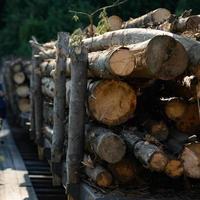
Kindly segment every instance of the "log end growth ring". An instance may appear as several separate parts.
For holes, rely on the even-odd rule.
[[[188,56],[186,51],[182,44],[177,41],[171,37],[170,36],[158,35],[160,36],[155,36],[149,43],[147,47],[146,54],[146,63],[151,72],[158,78],[164,80],[168,80],[173,79],[178,76],[184,72],[188,64]]]
[[[110,163],[114,163],[118,162],[122,159],[125,154],[126,150],[126,146],[124,142],[120,137],[116,135],[111,133],[109,136],[104,135],[101,139],[101,141],[97,147],[97,151],[99,152],[99,156],[104,160]]]
[[[121,76],[128,76],[132,74],[135,67],[135,59],[133,55],[131,53],[129,49],[125,48],[121,48],[119,49],[113,53],[111,57],[109,63],[110,61],[110,67],[111,71],[114,75]]]
[[[98,186],[103,187],[107,187],[111,185],[112,183],[112,177],[110,173],[106,171],[103,171],[99,174],[98,175],[96,181]]]
[[[88,104],[91,115],[98,121],[107,125],[118,125],[128,120],[134,113],[136,106],[136,95],[134,90],[126,83],[121,81],[111,80],[106,80],[98,83],[92,90],[92,92],[88,100]]]

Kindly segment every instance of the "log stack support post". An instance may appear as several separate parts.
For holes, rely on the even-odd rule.
[[[81,45],[72,48],[70,54],[71,59],[72,63],[71,78],[71,89],[70,93],[69,114],[68,140],[67,155],[66,159],[67,177],[67,193],[68,199],[72,200],[76,200],[80,199],[80,172],[81,162],[83,158],[84,146],[85,112],[86,86],[87,88],[87,70],[88,54],[86,48]]]
[[[32,92],[31,92],[33,99],[32,97],[34,111],[33,115],[33,119],[35,122],[35,141],[38,147],[38,155],[40,160],[43,160],[44,158],[44,140],[42,132],[43,124],[43,116],[42,112],[43,108],[43,104],[42,85],[41,81],[42,77],[41,76],[41,72],[39,66],[40,61],[41,63],[40,57],[37,53],[37,50],[33,56],[33,73],[32,82],[33,80],[32,87]]]
[[[54,98],[53,115],[53,133],[52,140],[51,157],[51,161],[53,180],[53,185],[60,185],[62,181],[61,180],[61,174],[60,176],[61,168],[62,164],[61,164],[63,153],[64,146],[65,130],[65,119],[66,97],[66,86],[65,88],[66,82],[65,70],[66,68],[66,61],[68,56],[68,52],[69,35],[65,33],[62,32],[58,33],[57,47],[56,64],[54,80],[55,86]]]

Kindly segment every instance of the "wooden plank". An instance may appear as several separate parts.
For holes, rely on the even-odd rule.
[[[0,199],[5,200],[22,200],[26,199],[33,200],[37,200],[37,198],[28,175],[28,173],[22,159],[16,146],[10,131],[8,130],[10,129],[4,129],[0,131]]]

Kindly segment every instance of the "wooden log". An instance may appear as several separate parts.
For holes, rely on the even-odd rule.
[[[200,129],[200,123],[199,108],[197,104],[195,103],[189,103],[182,117],[178,120],[176,120],[176,126],[178,130],[189,135],[198,134]]]
[[[131,117],[133,116],[136,106],[136,96],[135,92],[129,85],[124,82],[113,80],[106,80],[102,81],[96,82],[89,84],[89,89],[90,93],[88,97],[88,109],[91,116],[98,121],[107,125],[118,125],[126,121]]]
[[[165,169],[165,173],[170,177],[172,178],[176,178],[182,176],[184,172],[184,170],[183,165],[181,161],[177,159],[173,159],[169,160],[169,161]]]
[[[55,81],[51,78],[43,77],[41,81],[42,81],[42,93],[47,96],[51,98],[54,98],[55,94]]]
[[[171,98],[163,100],[165,101],[165,113],[168,118],[172,120],[176,120],[181,118],[184,114],[186,110],[187,106],[186,102],[183,100],[179,98]]]
[[[110,164],[109,167],[110,170],[115,178],[115,179],[119,181],[119,183],[124,184],[129,184],[134,182],[132,181],[135,181],[137,176],[138,176],[137,172],[137,168],[133,161],[129,159],[126,158],[114,164]]]
[[[22,72],[18,72],[14,74],[13,79],[16,84],[20,84],[24,83],[25,79],[26,78],[24,73]]]
[[[57,45],[56,62],[55,70],[54,85],[55,89],[54,91],[52,87],[49,88],[53,94],[53,99],[54,97],[53,104],[53,133],[52,139],[51,156],[52,166],[56,165],[61,162],[63,154],[64,143],[65,133],[65,124],[66,116],[65,118],[66,96],[66,90],[65,86],[66,82],[65,69],[65,64],[68,56],[69,35],[63,32],[59,32],[58,35]],[[62,181],[58,179],[58,175],[57,175],[56,171],[52,170],[53,176],[53,185],[60,185]]]
[[[200,143],[193,143],[191,144],[190,144],[185,147],[181,156],[181,158],[183,162],[184,171],[185,175],[192,178],[199,179],[200,177],[200,147]]]
[[[109,17],[108,20],[109,30],[112,31],[118,30],[122,28],[122,25],[123,21],[119,16],[113,15]]]
[[[192,15],[188,17],[183,17],[181,16],[171,21],[173,22],[167,22],[159,26],[160,31],[161,30],[173,32],[175,33],[176,32],[181,33],[185,31],[195,31],[199,29],[200,23],[200,16],[196,15]]]
[[[34,88],[32,96],[33,94],[34,96],[34,101],[35,119],[35,123],[36,141],[37,145],[38,143],[39,155],[39,159],[43,159],[43,155],[40,154],[42,154],[40,150],[42,150],[44,140],[43,139],[42,131],[43,121],[43,114],[42,112],[43,108],[43,104],[42,87],[41,74],[39,66],[40,58],[38,55],[35,55],[34,58],[35,61],[34,62],[35,64],[33,65],[34,69]]]
[[[89,157],[85,155],[84,158],[83,162],[85,167],[84,170],[84,171],[88,177],[92,180],[100,187],[106,188],[107,187],[111,186],[112,182],[112,177],[111,173],[101,166],[102,165],[96,164],[94,166],[93,162],[91,165],[91,161]]]
[[[123,24],[123,28],[148,28],[150,26],[154,26],[162,23],[168,19],[171,15],[170,11],[164,8],[159,8],[157,9],[152,11],[140,17],[133,19],[131,19]]]
[[[183,46],[178,42],[172,38],[168,36],[155,36],[154,38],[146,42],[141,43],[124,47],[117,47],[102,51],[90,53],[88,57],[89,63],[88,67],[89,73],[93,77],[97,77],[106,79],[109,78],[123,77],[134,76],[132,77],[154,78],[165,79],[163,80],[173,79],[184,72],[186,68],[188,63],[188,59],[187,54]],[[55,63],[51,60],[42,63],[41,68],[49,74],[54,67]],[[69,63],[69,68],[66,69],[66,74],[70,76],[70,65]]]
[[[143,123],[144,128],[147,130],[148,134],[149,134],[154,137],[159,141],[165,141],[167,139],[169,134],[169,130],[167,126],[164,122],[165,121],[149,120],[148,120]]]
[[[44,137],[48,139],[48,142],[49,140],[52,144],[53,131],[53,128],[47,125],[44,125],[43,130]]]
[[[100,159],[101,159],[109,163],[115,163],[120,161],[124,156],[126,151],[126,147],[124,142],[118,135],[114,134],[111,130],[104,128],[99,127],[91,126],[88,125],[86,129],[85,142],[86,149],[87,149],[91,152],[96,152],[94,153],[100,157]]]
[[[44,122],[45,124],[53,126],[53,107],[52,103],[46,102],[44,102],[43,105],[43,116]]]
[[[19,98],[18,104],[19,110],[22,112],[30,112],[31,110],[30,100],[27,98],[21,98],[20,100]]]
[[[148,143],[148,142],[143,140],[134,134],[129,131],[123,130],[121,133],[130,151],[145,167],[151,169],[149,170],[160,172],[164,171],[166,166],[168,162],[168,158],[160,148],[153,144]]]
[[[66,163],[67,165],[67,192],[68,198],[71,198],[75,200],[78,200],[80,196],[80,173],[81,161],[83,157],[84,143],[84,135],[85,129],[84,131],[85,123],[85,102],[86,98],[87,78],[87,71],[88,55],[87,50],[83,45],[77,46],[71,49],[71,60],[72,64],[71,81],[70,99],[69,110],[69,115],[68,138],[68,143]]]
[[[16,94],[20,97],[25,97],[29,96],[30,90],[30,89],[28,85],[21,85],[17,87],[16,90]]]
[[[190,61],[193,65],[195,65],[199,63],[200,59],[200,54],[198,53],[200,49],[200,43],[191,39],[184,37],[171,33],[163,31],[157,30],[138,28],[133,28],[131,29],[124,29],[105,33],[99,36],[94,37],[85,39],[84,38],[83,42],[87,47],[90,52],[93,51],[97,51],[107,49],[112,46],[117,45],[122,46],[126,46],[132,44],[134,44],[148,40],[158,35],[166,35],[172,37],[181,43],[185,48],[188,53]]]
[[[12,66],[12,71],[16,73],[17,72],[23,71],[22,70],[22,66],[20,62],[15,64]]]

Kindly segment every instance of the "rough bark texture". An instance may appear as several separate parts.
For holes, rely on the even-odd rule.
[[[53,104],[48,102],[44,102],[43,105],[43,115],[44,123],[48,125],[52,125],[53,127]]]
[[[110,130],[105,128],[97,127],[93,126],[93,127],[88,125],[86,129],[85,143],[86,149],[87,149],[91,152],[93,152],[93,151],[103,160],[108,162],[109,163],[114,163],[118,162],[122,159],[125,154],[126,150],[126,147],[124,142],[119,136],[115,134]]]
[[[164,22],[165,21],[169,18],[171,14],[170,11],[164,8],[159,8],[157,9],[152,11],[140,17],[133,19],[131,19],[123,24],[123,28],[146,28],[150,26],[154,26]]]
[[[35,126],[36,138],[36,142],[41,148],[43,145],[43,138],[42,134],[43,118],[42,114],[43,106],[42,88],[41,75],[39,64],[40,60],[39,62],[40,57],[37,55],[35,55],[34,58],[34,66],[33,64],[34,72],[34,87],[32,95],[34,96],[34,101],[35,119]]]
[[[66,90],[65,86],[66,82],[65,69],[66,65],[65,64],[68,56],[69,48],[68,50],[69,40],[69,35],[65,33],[61,32],[59,33],[58,34],[57,47],[56,64],[55,71],[54,84],[55,90],[52,91],[52,87],[50,87],[50,90],[53,94],[54,99],[53,104],[53,134],[52,138],[51,157],[52,165],[59,163],[60,163],[62,158],[64,145],[65,129],[65,120],[66,94]],[[53,170],[54,179],[53,177],[53,183],[54,185],[58,185],[62,182],[57,181],[57,175],[56,175]]]
[[[107,125],[118,125],[128,120],[134,113],[136,106],[136,96],[135,92],[127,83],[119,81],[111,80],[106,80],[102,81],[96,82],[89,84],[89,89],[90,93],[88,97],[88,109],[91,116],[98,121]]]
[[[198,143],[194,143],[185,147],[181,156],[181,158],[183,162],[184,171],[185,175],[192,178],[196,178],[199,179],[200,177],[200,144]]]
[[[68,139],[68,145],[66,162],[67,166],[67,190],[68,196],[71,196],[75,200],[79,200],[79,188],[80,176],[79,172],[80,172],[81,161],[83,157],[84,141],[84,134],[85,112],[85,105],[87,81],[87,62],[88,54],[86,48],[82,46],[74,47],[71,52],[72,71],[71,72],[71,89],[70,93],[69,116]]]
[[[146,141],[144,141],[140,138],[132,133],[131,133],[128,131],[122,131],[122,136],[127,144],[127,145],[130,150],[139,161],[146,167],[154,171],[160,172],[164,170],[168,162],[168,160],[166,156],[162,151],[160,148],[155,145],[151,144]]]
[[[99,187],[101,187],[105,188],[111,186],[112,182],[112,177],[111,173],[104,168],[100,165],[98,164],[94,164],[96,165],[90,166],[85,165],[84,171],[88,177],[94,181]],[[84,158],[83,162],[86,163],[90,162],[90,159],[89,162],[87,156],[84,156]]]
[[[47,96],[51,98],[55,98],[54,97],[56,93],[55,88],[55,80],[54,80],[51,78],[43,77],[42,80],[42,93]]]
[[[135,28],[131,29],[126,29],[109,32],[106,33],[102,35],[91,38],[86,39],[82,40],[87,47],[89,51],[97,51],[106,49],[114,45],[124,46],[132,44],[135,44],[139,42],[143,42],[147,40],[151,39],[157,35],[166,35],[172,37],[181,43],[185,48],[188,53],[189,57],[191,63],[195,65],[199,63],[200,59],[200,53],[199,55],[200,47],[200,43],[191,39],[184,37],[171,33],[163,31],[157,30],[138,28]]]
[[[46,138],[52,143],[53,132],[53,128],[47,125],[44,125],[43,128],[43,133],[45,138]]]

